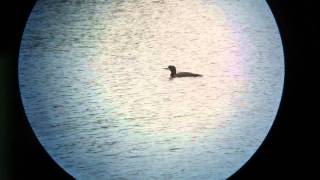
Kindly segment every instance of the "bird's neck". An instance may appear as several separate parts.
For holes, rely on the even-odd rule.
[[[172,71],[170,75],[171,78],[174,78],[176,76],[176,72],[174,72]]]
[[[173,78],[176,76],[176,71],[177,70],[173,69],[172,68],[170,76]]]

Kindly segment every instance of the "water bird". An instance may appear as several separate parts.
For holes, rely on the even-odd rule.
[[[201,74],[197,74],[189,72],[181,72],[177,73],[176,68],[175,66],[171,65],[170,65],[166,68],[163,69],[169,70],[171,71],[170,78],[174,78],[178,77],[176,78],[185,77],[202,77],[202,75]]]

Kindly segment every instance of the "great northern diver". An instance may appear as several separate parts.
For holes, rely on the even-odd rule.
[[[172,78],[181,77],[200,77],[203,75],[199,74],[195,74],[190,72],[182,72],[176,73],[176,67],[171,65],[170,64],[167,68],[163,68],[171,71],[170,77]]]

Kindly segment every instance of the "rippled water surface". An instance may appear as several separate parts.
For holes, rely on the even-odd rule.
[[[253,154],[262,142],[270,128],[276,115],[282,92],[284,69],[282,46],[276,24],[266,2],[254,0],[137,0],[106,1],[100,0],[92,1],[38,0],[26,26],[21,47],[19,67],[19,79],[22,99],[28,119],[39,140],[56,162],[77,179],[225,179],[241,167]],[[203,74],[198,78],[181,78],[169,79],[170,72],[163,69],[169,65],[175,65],[178,71],[186,71]]]

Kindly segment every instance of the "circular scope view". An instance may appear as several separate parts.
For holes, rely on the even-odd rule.
[[[67,0],[38,0],[28,20],[21,44],[19,64],[19,81],[22,101],[29,121],[38,139],[52,158],[71,175],[77,179],[126,179],[131,180],[154,179],[176,179],[180,180],[211,179],[226,179],[246,163],[262,143],[273,123],[281,100],[284,77],[284,56],[279,32],[274,18],[266,2],[253,0]]]

